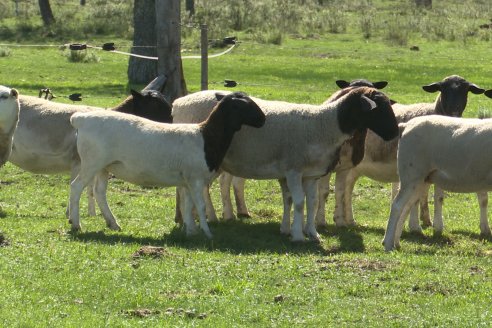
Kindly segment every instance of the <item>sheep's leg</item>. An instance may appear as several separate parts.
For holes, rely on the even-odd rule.
[[[345,181],[345,189],[343,190],[344,194],[344,215],[345,221],[343,226],[351,225],[355,225],[356,223],[353,216],[353,201],[352,197],[355,184],[359,176],[355,170],[350,170],[347,174]]]
[[[232,202],[230,196],[230,188],[232,181],[233,176],[227,172],[223,172],[219,178],[221,197],[223,208],[223,213],[222,215],[224,220],[230,220],[235,218],[234,216]]]
[[[428,227],[432,226],[432,223],[430,219],[430,215],[428,201],[428,196],[429,192],[430,184],[428,185],[429,187],[426,191],[422,193],[419,203],[420,203],[420,218],[421,222],[424,227]]]
[[[198,231],[193,215],[193,202],[190,193],[188,189],[184,187],[178,187],[177,190],[179,195],[180,201],[180,210],[182,214],[187,236],[196,235]]]
[[[180,194],[179,189],[180,188],[176,188],[175,205],[175,218],[174,220],[177,225],[180,226],[183,224],[183,210],[182,212],[183,206],[180,204],[182,203]]]
[[[304,241],[305,237],[303,233],[304,209],[305,194],[302,187],[302,177],[301,173],[292,171],[287,174],[286,178],[287,186],[292,196],[294,207],[294,216],[293,223],[291,227],[291,237],[294,242]]]
[[[434,234],[438,235],[442,234],[444,225],[443,224],[442,208],[444,199],[444,192],[442,189],[435,185],[434,188],[434,219],[433,224]]]
[[[331,175],[330,173],[320,178],[318,184],[318,208],[316,214],[315,222],[318,227],[325,227],[327,226],[325,210],[326,210],[326,202],[329,194],[330,188],[330,179]]]
[[[415,186],[410,184],[408,187],[400,186],[400,189],[397,194],[392,203],[391,208],[390,214],[387,225],[383,242],[386,251],[392,251],[395,247],[399,249],[399,234],[398,236],[399,229],[401,229],[405,219],[406,215],[404,216],[402,215],[405,208],[409,209],[407,204],[411,203],[412,197],[415,191]],[[399,223],[401,219],[403,222]]]
[[[305,229],[305,232],[309,238],[313,241],[320,242],[320,237],[316,230],[315,219],[316,212],[318,208],[319,197],[318,196],[318,179],[310,178],[304,178],[303,181],[303,188],[305,192],[306,196],[306,215],[307,221]]]
[[[282,222],[280,228],[281,235],[282,234],[289,235],[290,233],[290,215],[292,204],[292,197],[289,190],[287,186],[287,183],[285,179],[278,179],[281,188],[283,204],[283,215]]]
[[[213,205],[213,203],[210,196],[210,185],[207,185],[204,189],[203,195],[203,199],[205,200],[206,211],[206,215],[208,219],[209,222],[218,222],[218,218],[217,218],[215,209]]]
[[[95,200],[94,189],[97,183],[97,181],[93,180],[87,185],[87,189],[88,209],[88,215],[91,216],[96,216],[96,204]]]
[[[69,221],[72,225],[72,231],[81,231],[80,216],[80,198],[84,188],[95,178],[97,171],[87,169],[81,166],[79,173],[73,180],[70,185],[69,211]]]
[[[344,169],[346,170],[340,170],[336,171],[335,182],[335,207],[333,216],[333,220],[337,227],[346,226],[345,211],[345,201],[346,203],[345,195],[345,191],[347,183],[347,177],[351,170]]]
[[[237,177],[233,177],[232,182],[234,193],[237,211],[237,216],[240,217],[247,218],[251,218],[251,216],[247,207],[245,200],[244,190],[245,188],[245,179],[243,178]]]
[[[478,192],[477,195],[480,207],[480,227],[481,235],[486,237],[490,237],[491,235],[491,231],[488,222],[487,214],[488,206],[488,196],[487,192]]]
[[[106,222],[107,227],[113,230],[121,230],[121,229],[116,219],[110,209],[107,200],[107,193],[108,179],[109,175],[107,171],[102,171],[96,175],[95,183],[96,181],[95,187],[88,184],[88,188],[93,187],[95,192],[95,196],[100,209],[103,216]]]
[[[422,234],[422,229],[419,223],[418,213],[419,207],[418,208],[419,202],[417,201],[411,205],[410,208],[409,230],[409,231],[415,233]]]
[[[207,189],[207,185],[201,181],[195,181],[189,188],[192,200],[194,204],[199,216],[200,226],[207,238],[212,239],[213,237],[208,225],[206,215],[206,205],[203,196]]]

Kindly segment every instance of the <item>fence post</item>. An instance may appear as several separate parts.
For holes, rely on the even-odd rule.
[[[203,24],[201,26],[200,24],[201,36],[201,90],[208,90],[208,29],[207,25]]]

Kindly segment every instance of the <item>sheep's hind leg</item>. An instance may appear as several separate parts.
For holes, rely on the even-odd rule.
[[[232,179],[232,183],[235,199],[237,211],[237,216],[240,217],[247,218],[251,218],[251,216],[247,207],[245,200],[244,190],[245,188],[245,179],[243,178],[237,177],[233,177]]]
[[[442,209],[444,198],[444,192],[442,189],[435,185],[434,188],[434,217],[433,224],[434,234],[437,235],[441,235],[443,231],[444,226],[443,221]]]
[[[193,217],[193,204],[190,193],[188,189],[184,187],[177,187],[177,191],[179,194],[180,201],[179,206],[180,204],[180,210],[182,214],[187,236],[196,235],[198,231],[195,221]]]
[[[102,214],[106,222],[106,226],[112,230],[121,230],[121,229],[115,217],[111,211],[108,204],[107,199],[107,191],[108,181],[109,175],[107,171],[102,171],[97,174],[95,181],[95,185],[94,190],[96,199]]]
[[[292,197],[289,190],[285,179],[278,179],[281,189],[282,193],[283,207],[283,215],[282,222],[280,228],[280,233],[282,234],[289,235],[291,230],[290,226],[291,224],[290,219],[290,215],[292,204]]]
[[[307,221],[306,225],[305,232],[311,240],[318,242],[320,241],[320,237],[316,230],[315,220],[315,216],[318,206],[318,200],[319,202],[318,193],[318,179],[311,178],[303,179],[303,188],[305,192],[306,196],[306,212]]]
[[[94,179],[95,175],[91,172],[83,174],[82,169],[77,176],[72,180],[70,186],[69,209],[69,222],[71,222],[71,231],[81,231],[80,216],[80,201],[81,195],[85,187]]]
[[[486,237],[490,237],[491,235],[491,231],[488,222],[487,214],[488,204],[488,193],[486,192],[478,192],[477,195],[480,207],[480,226],[481,236]]]
[[[291,229],[291,238],[293,242],[305,241],[305,237],[303,233],[304,209],[305,194],[302,187],[302,177],[301,173],[291,171],[286,177],[287,186],[292,196],[294,207],[294,216],[293,223]]]

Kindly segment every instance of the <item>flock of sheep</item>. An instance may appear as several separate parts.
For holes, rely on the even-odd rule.
[[[200,227],[207,237],[213,237],[206,221],[218,220],[207,188],[219,174],[223,207],[223,219],[234,218],[229,186],[234,186],[238,216],[249,214],[244,198],[244,179],[278,179],[283,197],[283,216],[280,232],[291,236],[292,241],[304,241],[306,235],[312,240],[319,241],[316,227],[326,225],[325,203],[329,190],[330,173],[335,172],[335,208],[333,218],[337,226],[353,225],[352,194],[357,177],[367,176],[378,181],[393,182],[393,201],[383,244],[387,251],[397,248],[406,216],[410,213],[409,230],[420,231],[418,207],[423,224],[431,225],[427,201],[430,184],[435,184],[434,229],[437,234],[443,230],[442,213],[443,190],[458,192],[476,192],[480,203],[480,226],[482,235],[492,235],[487,220],[487,192],[492,186],[492,155],[487,153],[488,140],[492,140],[492,119],[460,119],[466,106],[468,93],[483,94],[492,98],[492,90],[486,91],[458,76],[454,75],[422,88],[428,92],[440,92],[435,102],[407,105],[394,103],[381,90],[387,83],[362,80],[336,82],[341,89],[320,105],[298,104],[254,98],[240,92],[212,91],[197,92],[175,100],[171,107],[159,91],[165,82],[161,77],[154,80],[141,92],[134,91],[122,104],[110,110],[95,107],[61,104],[38,98],[20,95],[15,89],[0,86],[0,166],[9,161],[27,171],[46,174],[71,172],[70,196],[67,214],[73,230],[80,230],[79,204],[82,191],[87,188],[89,215],[95,215],[95,200],[109,228],[118,231],[120,227],[107,202],[106,193],[110,173],[130,183],[148,186],[177,186],[176,222],[184,223],[187,235],[198,233],[193,210],[198,214]],[[291,205],[295,213],[291,225]]]

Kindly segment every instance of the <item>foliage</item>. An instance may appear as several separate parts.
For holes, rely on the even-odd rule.
[[[10,48],[6,47],[0,47],[0,57],[7,57],[11,55],[11,51]]]

